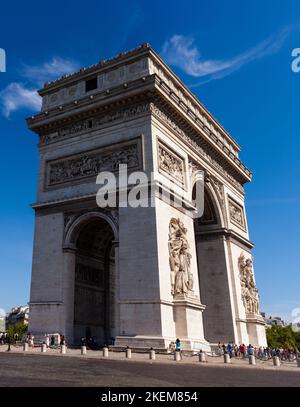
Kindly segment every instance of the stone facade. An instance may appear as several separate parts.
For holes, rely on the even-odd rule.
[[[28,126],[39,135],[39,166],[37,202],[33,206],[36,216],[30,303],[30,331],[36,335],[52,332],[64,333],[69,343],[78,343],[81,336],[94,336],[101,344],[115,338],[116,346],[125,346],[166,348],[176,337],[180,337],[185,348],[206,350],[217,341],[231,341],[262,345],[266,344],[264,322],[259,314],[257,290],[254,277],[244,201],[244,183],[251,181],[251,173],[238,158],[239,146],[179,80],[152,49],[146,44],[116,57],[47,84],[39,92],[43,99],[42,112],[28,119]],[[99,208],[96,203],[96,176],[101,171],[117,172],[119,164],[127,164],[129,172],[139,170],[151,177],[156,188],[149,207],[124,207],[120,190],[117,207]],[[203,217],[194,220],[192,193],[198,170],[205,173],[205,204]],[[184,196],[184,209],[163,201],[162,191],[166,191],[173,197]],[[90,80],[97,84],[93,90],[87,87]]]

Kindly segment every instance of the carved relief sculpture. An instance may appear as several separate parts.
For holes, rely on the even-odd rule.
[[[173,177],[181,183],[184,183],[184,164],[182,159],[178,157],[160,144],[159,144],[158,148],[159,154],[159,169],[165,172]]]
[[[250,258],[246,259],[242,252],[238,260],[238,264],[241,284],[242,294],[242,300],[245,308],[246,314],[259,314],[259,299],[258,290],[255,283],[253,273],[253,264]]]
[[[48,174],[47,179],[47,185],[50,186],[62,183],[73,181],[78,179],[97,176],[100,171],[117,171],[119,167],[119,164],[127,164],[128,169],[139,169],[140,165],[140,159],[139,146],[137,142],[129,144],[126,146],[120,146],[113,149],[109,148],[108,151],[104,148],[97,152],[91,152],[84,154],[76,155],[70,158],[61,159],[49,162],[47,166],[47,170]]]
[[[186,295],[189,291],[193,291],[193,276],[190,268],[191,264],[191,255],[189,252],[189,246],[186,235],[187,231],[180,219],[172,218],[169,225],[169,258],[171,273],[171,292],[173,296],[179,295],[181,294]]]
[[[244,217],[243,208],[239,205],[233,201],[229,198],[228,200],[229,210],[230,221],[232,222],[241,228],[243,229],[247,228],[245,226],[245,221]]]

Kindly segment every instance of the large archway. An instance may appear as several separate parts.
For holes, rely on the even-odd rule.
[[[79,343],[81,338],[91,338],[99,344],[102,345],[109,342],[114,335],[115,323],[115,264],[114,233],[109,223],[100,217],[95,217],[83,223],[76,234],[75,274],[74,295],[74,343]]]

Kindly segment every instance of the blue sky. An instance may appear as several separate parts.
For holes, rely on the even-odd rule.
[[[50,1],[5,2],[1,5],[0,24],[0,47],[5,49],[7,56],[7,73],[0,73],[1,194],[0,209],[0,275],[0,309],[28,302],[34,225],[34,214],[29,204],[35,201],[37,173],[37,137],[26,128],[25,118],[38,110],[39,101],[34,91],[45,81],[82,66],[87,66],[148,41],[165,59],[201,101],[242,146],[241,159],[254,172],[253,183],[246,185],[246,200],[251,240],[255,242],[254,261],[257,283],[260,289],[262,310],[291,319],[292,310],[300,306],[298,261],[300,220],[299,154],[300,142],[298,126],[300,85],[300,75],[291,71],[292,49],[300,47],[300,3],[296,1],[223,1],[219,0],[177,1],[88,1]]]

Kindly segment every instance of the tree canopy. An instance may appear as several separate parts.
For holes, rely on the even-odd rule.
[[[290,326],[281,327],[283,326],[272,325],[274,326],[267,328],[266,333],[268,346],[274,348],[293,348],[300,347],[300,332],[294,332]]]

